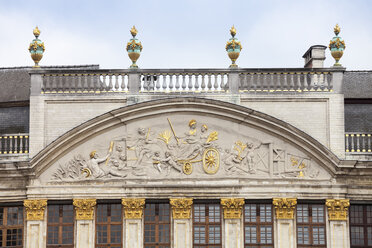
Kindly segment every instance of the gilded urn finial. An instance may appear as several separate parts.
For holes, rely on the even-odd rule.
[[[232,38],[230,38],[226,45],[226,50],[230,59],[231,59],[232,63],[229,67],[231,68],[235,68],[239,67],[235,63],[239,56],[242,49],[241,43],[239,42],[237,38],[235,38],[236,32],[236,30],[234,26],[232,26],[230,30],[230,35],[231,33]]]
[[[334,29],[334,32],[336,36],[330,41],[329,48],[331,52],[331,54],[334,58],[336,62],[335,62],[334,66],[341,66],[341,64],[339,62],[340,58],[343,56],[343,52],[345,49],[346,48],[345,43],[342,38],[337,35],[340,33],[340,28],[337,23]]]
[[[36,27],[33,31],[35,38],[30,44],[28,49],[35,64],[34,67],[35,68],[41,67],[39,65],[39,63],[43,56],[43,54],[45,51],[45,47],[43,42],[39,39],[37,38],[39,37],[41,32],[40,31],[37,26]]]
[[[136,64],[136,62],[140,56],[142,49],[143,48],[141,42],[134,36],[136,36],[138,32],[134,25],[130,31],[131,35],[133,36],[127,44],[126,49],[128,53],[128,55],[132,62],[132,66],[131,64],[130,68],[137,68],[139,67]]]

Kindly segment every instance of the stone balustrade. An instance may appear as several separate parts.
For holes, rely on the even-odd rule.
[[[103,69],[79,70],[52,70],[36,69],[29,71],[33,76],[38,74],[42,76],[41,93],[59,93],[92,94],[111,92],[116,93],[170,93],[174,92],[187,94],[208,92],[217,93],[227,92],[243,94],[253,92],[306,92],[308,91],[325,92],[333,91],[334,87],[340,80],[337,79],[335,84],[334,72],[344,72],[340,69],[328,68],[315,69],[307,68],[279,69],[226,69],[119,69],[107,70]]]
[[[359,153],[361,154],[372,153],[372,144],[371,139],[372,133],[366,133],[350,132],[346,132],[345,135],[345,148],[346,153]]]
[[[0,156],[11,156],[18,155],[27,154],[29,150],[29,138],[28,133],[20,133],[16,134],[4,134],[0,135]]]

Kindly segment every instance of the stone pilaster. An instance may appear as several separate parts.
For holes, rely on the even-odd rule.
[[[297,203],[297,199],[293,198],[274,198],[273,203],[275,210],[274,231],[275,229],[275,247],[282,248],[296,248],[296,235],[295,220],[294,215],[295,217],[295,211]]]
[[[173,248],[192,248],[192,229],[191,210],[193,202],[193,199],[189,198],[181,198],[179,199],[170,199],[170,204],[172,208],[173,226]]]
[[[243,235],[242,212],[244,205],[244,199],[240,198],[229,198],[225,199],[221,199],[221,205],[223,210],[224,220],[224,239],[225,247],[242,248],[244,247]]]
[[[143,225],[142,221],[143,211],[145,203],[145,199],[130,198],[122,199],[122,203],[124,210],[125,220],[124,227],[125,225],[124,231],[124,235],[123,233],[125,247],[143,247]]]
[[[46,226],[45,213],[47,204],[47,200],[43,199],[36,200],[24,200],[24,204],[26,212],[26,221],[27,221],[26,225],[27,227],[25,231],[26,243],[26,247],[33,248],[46,247]]]
[[[328,212],[328,228],[327,232],[328,236],[327,243],[327,247],[336,248],[350,248],[348,225],[348,210],[350,203],[348,199],[327,199],[326,204]]]
[[[73,199],[73,205],[75,206],[76,220],[76,248],[93,248],[94,246],[95,229],[94,218],[94,208],[96,205],[96,199]]]

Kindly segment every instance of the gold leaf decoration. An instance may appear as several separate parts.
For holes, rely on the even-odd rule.
[[[93,218],[94,206],[96,206],[96,199],[75,199],[73,200],[73,204],[75,207],[76,215],[76,219],[79,220],[92,220]]]
[[[193,203],[193,199],[191,198],[182,198],[178,199],[170,199],[170,203],[172,207],[172,214],[174,219],[189,219],[191,216],[191,207]]]
[[[242,209],[244,205],[244,199],[240,198],[228,198],[226,199],[221,199],[221,204],[224,211],[224,219],[240,219],[242,214]]]
[[[328,209],[328,212],[329,220],[347,220],[348,210],[350,203],[348,199],[327,199],[326,201],[326,205]]]
[[[297,199],[295,198],[274,198],[273,200],[273,204],[276,211],[276,215],[277,219],[292,219],[294,218],[294,214],[295,208],[297,204]]]
[[[44,220],[44,215],[45,209],[47,205],[47,200],[45,199],[41,199],[37,200],[24,200],[24,205],[26,209],[26,219],[29,220]]]
[[[145,199],[139,198],[126,198],[122,199],[122,204],[124,208],[125,218],[128,219],[140,219],[142,218],[143,210],[145,203]]]

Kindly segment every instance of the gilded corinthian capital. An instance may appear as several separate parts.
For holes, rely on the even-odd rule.
[[[224,219],[241,219],[242,209],[244,205],[244,199],[240,198],[230,198],[226,199],[221,199],[221,204],[224,211]]]
[[[26,209],[27,220],[43,220],[44,218],[44,212],[47,205],[47,200],[45,199],[41,199],[39,200],[24,200],[24,205]]]
[[[350,203],[348,199],[327,199],[326,201],[326,205],[328,209],[328,212],[329,220],[347,220],[347,217],[348,209],[350,205]]]
[[[189,219],[191,216],[191,207],[193,203],[193,199],[191,198],[181,198],[177,199],[170,199],[170,203],[172,207],[172,214],[174,219]]]
[[[145,203],[145,199],[129,198],[126,198],[122,199],[122,204],[124,208],[125,218],[128,219],[140,219],[142,218],[143,210]]]
[[[295,198],[274,198],[273,200],[273,204],[276,211],[276,218],[279,219],[292,219],[294,218],[294,214],[295,208],[297,204],[297,199]]]
[[[74,207],[75,205],[76,215],[76,220],[92,220],[93,218],[94,207],[96,204],[96,199],[74,199],[73,202]]]

